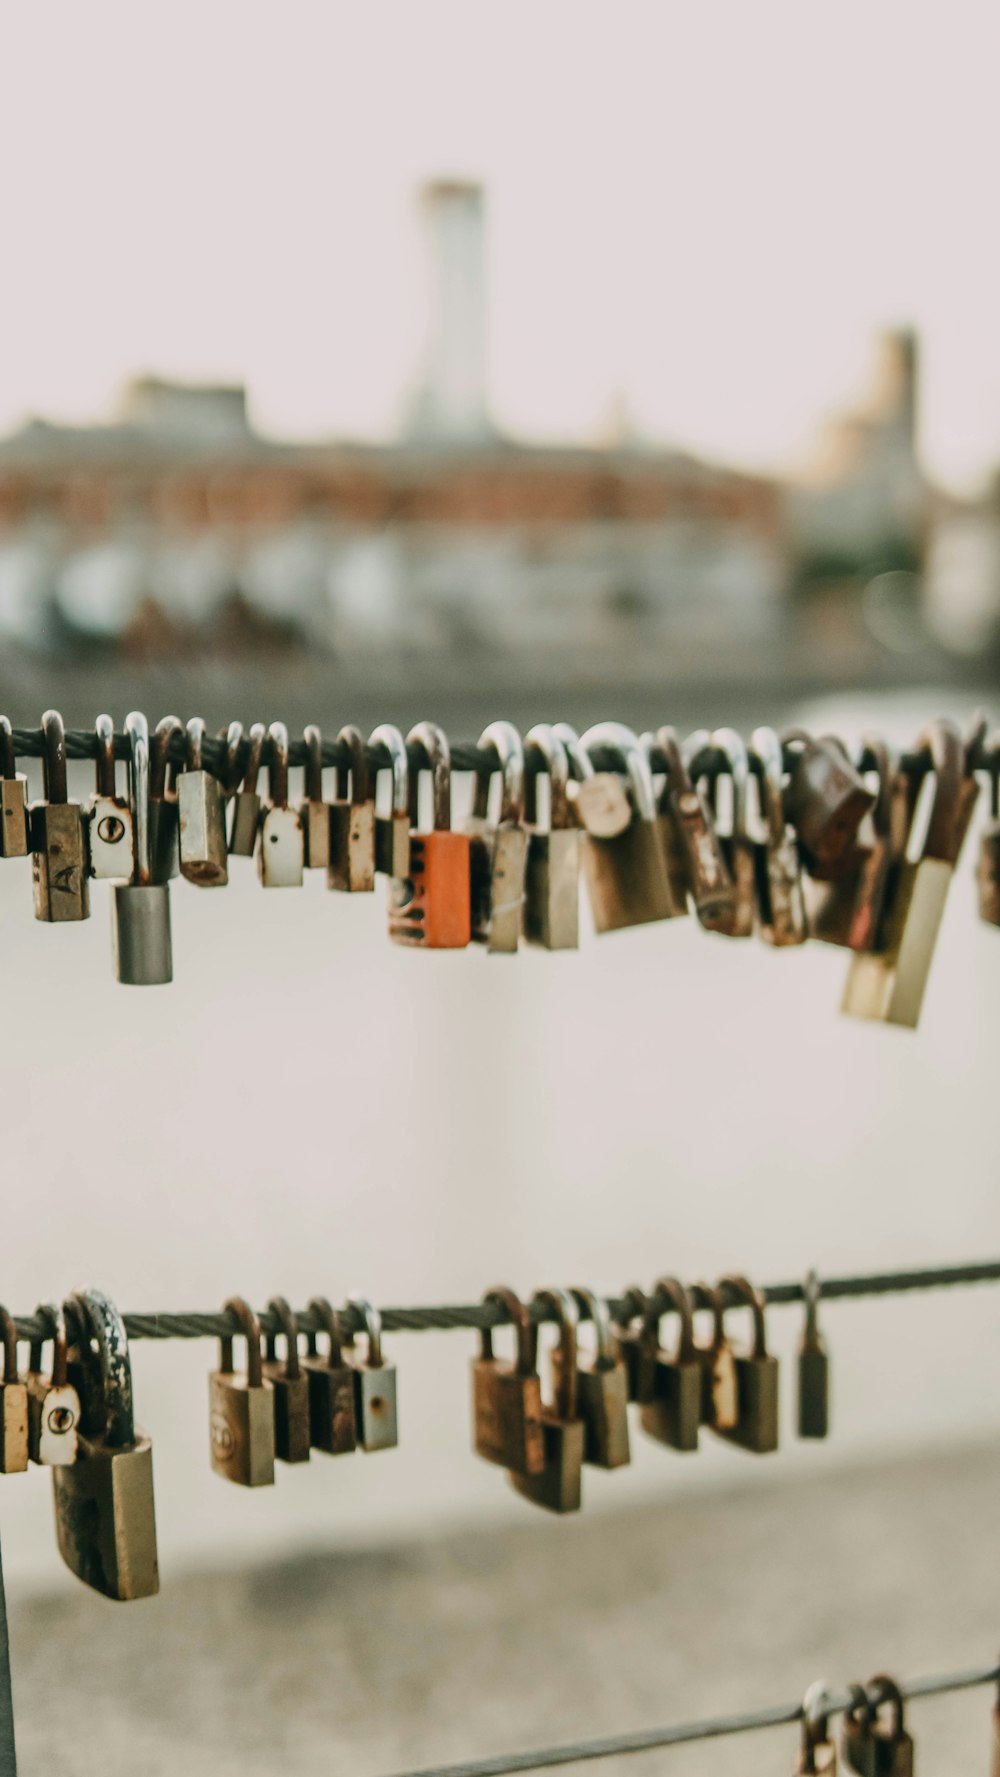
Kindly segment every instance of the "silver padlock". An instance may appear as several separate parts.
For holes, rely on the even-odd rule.
[[[304,854],[302,825],[298,809],[288,805],[289,750],[287,729],[284,723],[274,721],[269,728],[270,754],[268,768],[269,804],[265,807],[261,824],[258,863],[260,879],[264,887],[302,886],[304,878]]]
[[[540,724],[531,729],[525,739],[526,764],[536,754],[542,769],[528,772],[525,781],[525,822],[528,833],[524,912],[524,937],[527,942],[552,950],[577,948],[579,940],[579,861],[581,837],[568,800],[569,758],[566,748],[551,726]],[[548,825],[543,827],[538,824],[538,776],[546,775],[549,787]]]
[[[199,717],[192,717],[186,726],[186,767],[177,780],[177,797],[179,824],[179,858],[181,875],[199,887],[225,886],[228,880],[226,827],[223,787],[218,778],[203,766],[203,748],[206,723]]]
[[[303,832],[305,867],[311,869],[328,869],[330,862],[330,806],[323,798],[323,760],[321,731],[316,725],[308,725],[303,732],[303,742],[306,754],[304,770],[304,796],[299,809]]]
[[[375,867],[377,871],[401,881],[410,875],[409,766],[405,740],[400,730],[389,724],[381,724],[371,732],[368,743],[370,750],[382,746],[388,755],[391,774],[391,804],[389,815],[375,815]],[[378,768],[375,770],[375,785],[377,793]]]
[[[130,745],[129,778],[133,833],[133,855],[131,880],[115,885],[112,905],[113,943],[117,979],[121,984],[138,985],[168,984],[172,979],[172,958],[169,883],[153,883],[151,873],[149,821],[149,736],[147,718],[140,712],[129,713],[125,726]]]
[[[67,774],[64,724],[58,711],[48,710],[42,718],[44,800],[31,805],[31,829],[34,911],[36,919],[49,923],[80,921],[89,917],[89,890],[84,817],[80,804],[67,800]]]
[[[256,851],[262,816],[262,802],[258,790],[258,783],[266,732],[263,723],[254,723],[249,730],[247,759],[240,785],[234,794],[229,839],[229,855],[253,857]]]
[[[356,726],[346,725],[339,730],[338,743],[342,749],[346,748],[350,758],[349,768],[338,765],[335,772],[335,799],[330,808],[330,861],[327,876],[327,887],[344,892],[370,892],[374,890],[375,862],[375,808],[366,749],[362,734]]]
[[[354,1293],[348,1301],[364,1318],[367,1337],[367,1350],[363,1364],[351,1348],[348,1353],[354,1372],[357,1432],[358,1444],[366,1453],[396,1447],[398,1439],[396,1368],[384,1362],[381,1340],[381,1316],[366,1298]]]
[[[179,874],[179,817],[176,793],[177,767],[168,760],[172,742],[184,736],[183,726],[177,716],[166,716],[158,723],[150,745],[149,838],[151,880],[156,884],[165,884]]]
[[[472,941],[483,944],[490,953],[515,953],[519,945],[523,915],[528,841],[524,823],[524,751],[518,730],[508,721],[492,722],[479,737],[479,748],[495,753],[500,779],[500,801],[496,821],[489,812],[491,770],[481,768],[476,774],[473,810],[463,829],[470,837],[471,909]]]
[[[103,880],[127,880],[132,870],[132,818],[128,800],[117,794],[113,719],[105,714],[98,717],[95,725],[97,744],[96,787],[87,807],[88,845],[91,876]]]
[[[584,851],[584,867],[596,932],[603,933],[672,917],[675,911],[657,822],[653,782],[646,754],[634,732],[620,723],[597,724],[584,734],[581,744],[586,752],[598,747],[619,752],[629,778],[630,821],[625,830],[606,838],[600,835],[584,811],[588,831]]]
[[[4,715],[0,715],[0,809],[0,855],[6,858],[27,856],[30,850],[27,805],[27,775],[17,773],[13,732],[9,719]]]

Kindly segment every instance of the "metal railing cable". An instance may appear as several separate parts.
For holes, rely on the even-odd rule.
[[[522,1753],[509,1754],[409,1771],[399,1777],[494,1777],[655,1750],[674,1745],[730,1736],[752,1731],[795,1725],[804,1719],[802,1702],[721,1716],[699,1722],[600,1738]],[[899,1684],[900,1692],[905,1699],[934,1697],[1000,1682],[1000,1666],[990,1666]],[[859,1702],[856,1696],[834,1693],[823,1697],[820,1715],[838,1715]],[[868,1693],[873,1704],[879,1700],[875,1692]]]
[[[1000,1259],[957,1265],[822,1278],[817,1286],[822,1301],[871,1298],[1000,1281]],[[380,1310],[382,1326],[388,1333],[460,1330],[480,1331],[502,1326],[510,1320],[505,1310],[495,1302],[450,1306],[387,1307]],[[239,1323],[224,1311],[178,1313],[125,1313],[124,1318],[128,1338],[157,1340],[215,1338],[240,1332]],[[757,1286],[767,1306],[782,1306],[806,1301],[804,1280]],[[15,1316],[18,1335],[24,1341],[50,1338],[53,1325],[43,1307],[35,1313]],[[635,1304],[627,1293],[606,1298],[612,1317],[618,1321],[635,1313]],[[349,1303],[339,1310],[344,1332],[364,1332],[363,1315]],[[300,1332],[323,1332],[324,1326],[307,1307],[295,1312]],[[279,1322],[265,1309],[258,1316],[264,1334],[281,1332]],[[545,1305],[535,1303],[530,1311],[539,1323],[555,1318]],[[677,1311],[671,1302],[663,1300],[663,1315]],[[586,1306],[581,1302],[580,1319],[590,1318]]]

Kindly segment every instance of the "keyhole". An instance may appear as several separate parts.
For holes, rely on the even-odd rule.
[[[98,836],[103,842],[111,845],[116,844],[122,839],[125,833],[125,826],[121,819],[111,814],[102,818],[98,824]]]
[[[72,1410],[67,1407],[58,1407],[51,1410],[48,1416],[48,1429],[55,1434],[63,1434],[72,1429],[75,1417]]]

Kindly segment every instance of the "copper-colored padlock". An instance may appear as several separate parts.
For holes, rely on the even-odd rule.
[[[391,938],[397,943],[429,949],[465,948],[471,942],[470,855],[469,835],[451,831],[451,786],[450,747],[443,729],[424,721],[409,731],[407,746],[433,775],[433,825],[430,831],[418,830],[419,767],[410,772],[410,875],[406,880],[392,880],[389,928]]]

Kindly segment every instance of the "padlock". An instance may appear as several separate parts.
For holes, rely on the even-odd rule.
[[[529,731],[525,740],[525,763],[537,761],[538,769],[526,771],[524,809],[528,840],[525,879],[523,934],[526,942],[552,950],[577,949],[579,941],[579,865],[581,836],[568,800],[569,758],[566,748],[551,726],[538,724]],[[538,822],[538,775],[545,773],[549,786],[549,813],[546,827]]]
[[[977,872],[978,905],[980,917],[991,925],[1000,926],[1000,735],[994,735],[988,753],[989,795],[989,816],[981,835]]]
[[[867,1689],[869,1696],[875,1700],[875,1721],[872,1732],[875,1749],[875,1777],[913,1777],[914,1765],[914,1743],[905,1725],[904,1700],[899,1686],[888,1676],[880,1674],[870,1680]]]
[[[656,1441],[682,1452],[697,1451],[702,1413],[703,1366],[694,1342],[692,1300],[676,1277],[660,1277],[656,1283],[644,1323],[639,1380],[640,1425],[643,1431]],[[680,1330],[675,1350],[671,1356],[660,1346],[658,1334],[660,1318],[669,1307],[676,1311]]]
[[[807,880],[805,887],[808,924],[811,938],[860,951],[876,950],[888,887],[904,855],[913,809],[913,787],[907,774],[901,771],[887,743],[876,735],[865,736],[860,754],[862,763],[870,763],[877,776],[878,788],[871,816],[871,843],[856,845],[849,865],[831,881]]]
[[[26,1383],[17,1371],[17,1334],[14,1319],[5,1307],[0,1306],[0,1332],[3,1342],[3,1373],[0,1382],[0,1474],[25,1472],[29,1464],[28,1431],[28,1392]]]
[[[229,844],[230,855],[253,857],[256,851],[262,818],[262,802],[258,790],[259,774],[267,731],[262,723],[254,723],[250,728],[247,745],[247,758],[241,782],[232,799],[233,807],[230,821]]]
[[[310,1438],[312,1447],[331,1455],[355,1452],[357,1446],[354,1371],[344,1358],[343,1349],[345,1343],[338,1314],[324,1297],[310,1300],[309,1310],[327,1336],[329,1343],[327,1356],[319,1355],[316,1331],[307,1334],[307,1351],[301,1363],[308,1382]]]
[[[268,1311],[277,1321],[285,1340],[286,1352],[284,1363],[277,1358],[277,1334],[269,1334],[266,1344],[266,1356],[262,1368],[264,1378],[271,1386],[273,1396],[276,1458],[287,1463],[308,1462],[310,1455],[310,1403],[309,1380],[301,1364],[298,1346],[298,1328],[296,1318],[285,1297],[275,1297],[268,1302]]]
[[[304,865],[306,869],[328,868],[330,863],[330,807],[323,797],[323,756],[321,731],[316,725],[308,725],[303,732],[305,755],[303,787],[305,796],[298,806],[303,834]]]
[[[7,858],[28,856],[30,849],[26,775],[17,773],[13,731],[9,718],[0,714],[0,856]]]
[[[834,735],[815,738],[802,729],[791,729],[781,736],[785,756],[790,756],[790,767],[783,795],[784,817],[794,830],[802,863],[815,879],[830,880],[851,867],[860,825],[876,801],[860,773],[852,764],[841,743]]]
[[[655,746],[664,759],[666,770],[665,784],[659,803],[659,828],[670,876],[671,897],[676,912],[687,912],[689,896],[700,922],[711,927],[732,923],[735,909],[735,890],[709,808],[690,772],[687,757],[696,755],[710,739],[705,730],[692,735],[682,750],[675,728],[664,726],[655,735]]]
[[[758,936],[774,948],[805,943],[808,935],[798,849],[795,836],[785,819],[782,792],[782,758],[779,740],[773,729],[761,727],[755,730],[751,738],[749,754],[756,771],[756,786],[761,833],[754,846]]]
[[[375,808],[365,742],[359,729],[351,724],[341,728],[337,737],[340,747],[349,751],[350,767],[338,765],[335,771],[335,799],[330,808],[330,862],[327,874],[327,887],[344,892],[370,892],[374,890],[375,862]]]
[[[690,1285],[688,1292],[694,1312],[707,1309],[713,1317],[712,1344],[703,1346],[695,1342],[695,1349],[702,1366],[701,1423],[715,1430],[727,1430],[736,1425],[739,1417],[735,1356],[725,1331],[723,1302],[720,1293],[702,1282]]]
[[[64,725],[58,711],[48,710],[42,718],[44,800],[31,805],[30,822],[35,919],[48,923],[76,922],[89,917],[89,893],[85,822],[80,804],[67,801],[67,773]]]
[[[431,949],[452,949],[468,947],[471,938],[470,843],[468,835],[451,831],[450,748],[443,729],[424,721],[413,728],[407,738],[407,748],[418,756],[416,768],[411,760],[409,791],[410,799],[410,873],[408,879],[393,879],[390,900],[389,931],[393,942]],[[419,831],[419,765],[421,761],[432,774],[433,796],[432,831]]]
[[[715,1428],[724,1439],[757,1454],[768,1454],[777,1450],[779,1441],[779,1368],[777,1359],[767,1352],[764,1299],[745,1277],[731,1274],[720,1279],[719,1288],[726,1308],[740,1304],[750,1307],[753,1323],[753,1342],[748,1351],[735,1350],[738,1415],[735,1425]]]
[[[121,984],[138,985],[168,984],[172,979],[172,950],[169,882],[152,882],[149,816],[150,751],[147,718],[135,710],[126,717],[125,730],[130,743],[129,776],[132,843],[131,880],[114,885],[112,908],[113,947],[117,979]]]
[[[43,1343],[40,1339],[31,1345],[26,1383],[28,1395],[28,1444],[30,1461],[40,1465],[54,1467],[74,1464],[76,1460],[81,1412],[81,1401],[76,1387],[69,1382],[66,1320],[63,1309],[54,1305],[47,1305],[35,1312],[52,1326],[53,1355],[51,1374],[46,1376],[41,1368]]]
[[[645,1292],[637,1286],[630,1286],[623,1292],[621,1317],[614,1322],[614,1336],[616,1353],[625,1368],[627,1400],[631,1405],[639,1401],[639,1387],[643,1348],[643,1327],[650,1301]]]
[[[187,723],[185,769],[177,778],[176,789],[179,826],[179,858],[181,875],[200,887],[225,886],[228,880],[228,856],[226,830],[224,789],[220,779],[204,767],[203,752],[205,724],[201,717],[192,717]]]
[[[95,726],[97,750],[95,791],[86,806],[87,848],[90,875],[101,880],[128,880],[132,870],[132,817],[128,799],[117,795],[114,723],[109,714],[98,716]]]
[[[538,1474],[509,1473],[509,1480],[514,1489],[529,1501],[544,1509],[563,1514],[579,1510],[581,1503],[581,1481],[586,1429],[577,1409],[577,1338],[578,1310],[572,1298],[565,1290],[555,1288],[537,1291],[531,1307],[545,1306],[554,1311],[560,1326],[560,1361],[557,1367],[553,1405],[542,1405],[542,1420],[545,1462]]]
[[[268,770],[269,799],[261,817],[258,862],[260,881],[265,888],[301,887],[304,879],[303,831],[298,809],[288,805],[289,749],[287,729],[283,722],[271,722],[268,732],[270,747]]]
[[[857,1684],[852,1684],[846,1687],[851,1700],[843,1716],[841,1747],[845,1766],[859,1777],[878,1777],[877,1753],[874,1731],[875,1711],[865,1687]]]
[[[570,806],[579,827],[597,838],[612,839],[624,833],[630,825],[634,812],[621,776],[615,771],[596,771],[575,730],[568,723],[557,723],[551,726],[553,737],[565,748],[571,772],[568,790]]]
[[[800,1753],[795,1769],[797,1777],[836,1777],[837,1769],[836,1747],[830,1736],[829,1710],[824,1708],[827,1695],[826,1687],[820,1682],[809,1687],[803,1700]]]
[[[523,915],[528,838],[524,825],[524,754],[519,732],[510,722],[500,721],[492,723],[480,735],[478,749],[494,754],[497,762],[493,770],[481,768],[475,773],[473,809],[463,828],[470,840],[471,938],[492,953],[516,953],[519,944]],[[500,772],[500,803],[495,821],[488,810],[492,771]]]
[[[815,1271],[811,1269],[804,1282],[803,1290],[806,1307],[806,1317],[798,1353],[798,1437],[805,1439],[825,1439],[829,1432],[829,1357],[818,1326],[818,1306],[821,1294],[819,1279]]]
[[[134,1425],[131,1365],[124,1323],[113,1303],[98,1291],[88,1291],[72,1299],[80,1329],[82,1362],[99,1373],[98,1405],[91,1418],[84,1412],[76,1463],[52,1471],[58,1546],[65,1564],[88,1586],[117,1602],[153,1596],[159,1590],[151,1440]],[[96,1359],[90,1341],[97,1341]]]
[[[613,838],[600,838],[592,826],[587,827],[583,855],[585,875],[596,931],[602,933],[672,917],[674,912],[664,855],[657,826],[653,783],[646,756],[634,732],[619,723],[603,723],[590,728],[582,738],[582,746],[588,754],[597,748],[613,749],[622,757],[629,779],[631,818],[626,829]]]
[[[374,779],[376,794],[375,837],[375,870],[403,882],[410,874],[409,764],[405,741],[399,729],[389,724],[380,724],[370,734],[368,744],[370,750],[382,747],[388,756],[388,766],[391,776],[391,796],[389,813],[381,816],[377,811],[377,784],[380,767],[376,768]]]
[[[272,1485],[274,1481],[275,1445],[275,1412],[272,1386],[263,1379],[260,1326],[256,1315],[245,1300],[234,1296],[225,1303],[225,1311],[236,1321],[247,1342],[247,1374],[235,1373],[233,1352],[234,1334],[228,1333],[221,1338],[219,1368],[209,1376],[211,1467],[225,1479],[244,1486]]]
[[[729,937],[748,938],[754,934],[756,915],[756,882],[755,849],[749,833],[748,820],[749,763],[746,746],[740,734],[733,728],[720,728],[709,736],[707,745],[694,754],[687,746],[684,751],[689,770],[697,781],[703,781],[706,774],[699,769],[698,753],[710,752],[716,762],[707,775],[711,795],[707,802],[733,889],[732,904],[699,915],[703,927]],[[725,813],[727,830],[723,831],[721,822],[720,793],[723,782],[728,782],[728,809]]]
[[[579,1309],[588,1315],[595,1328],[596,1348],[592,1366],[581,1365],[577,1356],[577,1413],[584,1423],[584,1463],[610,1470],[628,1465],[631,1459],[628,1420],[628,1378],[625,1365],[614,1346],[608,1302],[590,1290],[577,1287],[570,1292]],[[551,1355],[555,1391],[558,1396],[563,1351],[558,1344]]]
[[[882,927],[875,952],[855,954],[851,960],[841,1010],[850,1015],[913,1028],[917,1026],[948,893],[971,810],[972,797],[966,787],[965,752],[956,726],[947,720],[932,722],[919,739],[916,751],[930,760],[935,776],[933,798],[920,860],[916,863],[905,851],[886,889]]]
[[[480,1354],[472,1361],[473,1407],[473,1446],[475,1453],[485,1460],[517,1473],[540,1474],[545,1465],[540,1378],[536,1366],[537,1332],[530,1313],[512,1289],[500,1285],[488,1290],[482,1301],[502,1305],[513,1324],[516,1337],[516,1354],[514,1363],[495,1357],[492,1328],[482,1328]]]
[[[170,758],[172,743],[184,739],[185,731],[178,717],[169,714],[158,723],[150,742],[149,799],[149,844],[151,881],[155,884],[167,883],[179,874],[179,814],[176,787],[178,767]]]
[[[395,1365],[385,1363],[381,1340],[381,1316],[366,1298],[353,1293],[349,1299],[350,1304],[364,1319],[367,1336],[367,1351],[363,1361],[351,1351],[351,1362],[354,1373],[355,1403],[358,1443],[365,1452],[373,1452],[397,1447],[398,1441],[397,1376]]]

